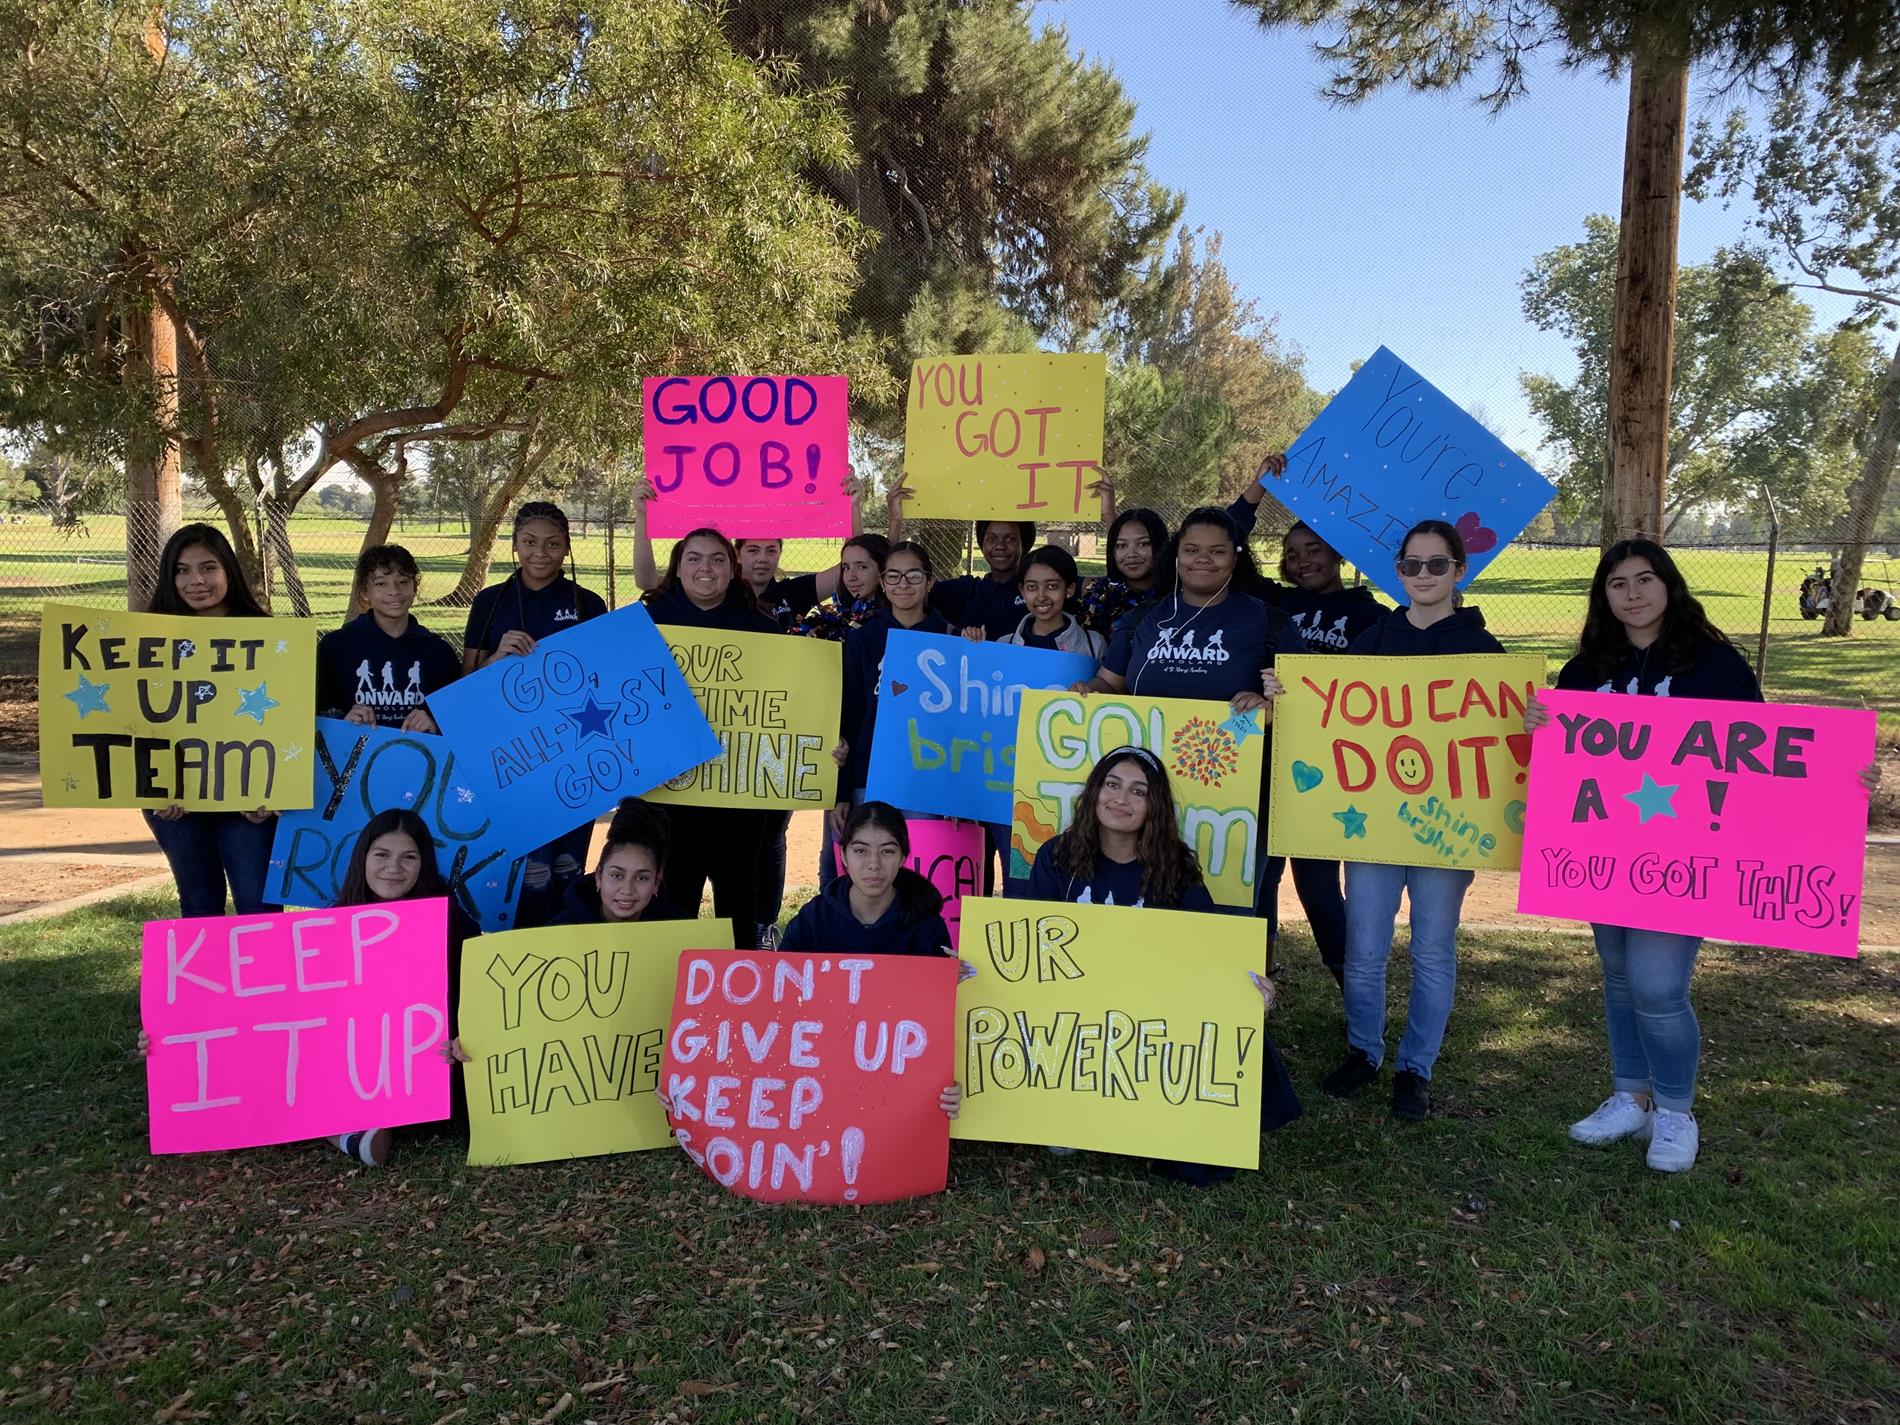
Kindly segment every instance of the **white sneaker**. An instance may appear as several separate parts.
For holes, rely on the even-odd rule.
[[[1648,1167],[1659,1172],[1684,1172],[1693,1167],[1699,1149],[1699,1127],[1693,1115],[1658,1109],[1654,1113],[1653,1131],[1646,1158]]]
[[[1573,1140],[1594,1146],[1600,1146],[1632,1138],[1644,1142],[1650,1138],[1652,1129],[1652,1112],[1640,1105],[1632,1093],[1619,1091],[1613,1094],[1588,1116],[1570,1126],[1569,1135]]]

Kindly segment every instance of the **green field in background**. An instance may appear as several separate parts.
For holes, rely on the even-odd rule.
[[[1800,579],[1826,556],[1803,550],[1778,558],[1770,616],[1766,685],[1773,698],[1865,705],[1887,710],[1900,706],[1900,621],[1860,621],[1851,640],[1821,639],[1818,622],[1802,621],[1796,603]],[[89,516],[86,535],[62,536],[42,517],[0,526],[0,671],[25,672],[33,669],[40,603],[49,598],[107,605],[123,599],[124,519],[118,515]],[[1514,649],[1544,653],[1555,669],[1574,645],[1595,550],[1516,547],[1505,550],[1469,590],[1494,632]],[[1764,551],[1685,548],[1676,552],[1689,580],[1719,624],[1753,657],[1760,624]],[[314,616],[328,628],[341,621],[363,528],[359,520],[299,516],[293,523],[293,539]],[[446,595],[463,566],[468,536],[453,525],[423,520],[400,525],[393,537],[414,552],[424,572],[423,602]],[[574,558],[581,581],[607,595],[607,540],[597,522],[585,534],[575,522]],[[824,567],[836,553],[834,544],[796,540],[787,545],[783,567],[790,572]],[[634,599],[631,540],[621,528],[615,546],[617,603]],[[1868,579],[1900,590],[1900,561],[1869,560]],[[459,640],[460,610],[423,608],[423,619]],[[505,535],[496,546],[490,577],[500,577],[510,561]],[[1081,561],[1085,572],[1101,572],[1100,558]]]

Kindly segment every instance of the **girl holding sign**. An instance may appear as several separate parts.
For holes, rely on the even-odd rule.
[[[1012,632],[998,641],[1006,644],[1084,654],[1099,662],[1106,645],[1106,638],[1083,624],[1073,611],[1079,586],[1079,574],[1073,556],[1057,546],[1046,546],[1033,552],[1023,566],[1020,585],[1026,613]]]
[[[677,805],[669,811],[673,844],[672,883],[679,906],[688,918],[696,918],[707,883],[712,884],[716,916],[733,922],[735,947],[757,949],[760,927],[755,917],[760,863],[774,820],[768,809]],[[776,624],[760,610],[750,588],[737,577],[737,552],[730,540],[713,528],[699,528],[675,542],[662,583],[643,600],[656,625],[773,634],[780,632]]]
[[[606,924],[684,920],[690,917],[662,897],[670,846],[669,819],[665,810],[634,797],[623,798],[611,819],[593,876],[580,879],[569,890],[564,910],[550,922],[551,926]]]
[[[248,812],[188,811],[179,804],[141,813],[166,858],[177,887],[182,918],[224,914],[227,882],[236,914],[276,911],[264,901],[275,813],[262,809]],[[165,544],[148,612],[201,618],[268,617],[251,591],[227,536],[210,524],[196,523],[183,526]]]
[[[1340,653],[1388,612],[1364,585],[1345,586],[1341,577],[1342,557],[1302,521],[1294,524],[1284,536],[1279,572],[1283,583],[1277,594],[1278,607],[1290,616],[1309,653]],[[1294,858],[1291,862],[1295,887],[1326,970],[1343,986],[1346,916],[1339,862]],[[1275,899],[1287,858],[1272,857],[1266,872],[1267,894]]]
[[[447,882],[439,870],[433,839],[421,818],[408,809],[389,809],[375,815],[357,836],[334,906],[345,907],[415,899],[443,898],[448,900],[447,999],[451,1059],[466,1062],[454,1040],[458,1001],[461,952],[464,941],[478,933],[455,903]],[[394,1132],[386,1127],[339,1135],[330,1140],[345,1154],[366,1166],[380,1167],[386,1164]],[[464,1126],[467,1120],[466,1102],[459,1074],[451,1078],[451,1121]],[[142,1027],[137,1038],[137,1053],[149,1058],[152,1040]]]
[[[607,612],[604,600],[562,573],[570,551],[569,525],[563,510],[550,502],[534,501],[523,504],[515,513],[512,546],[518,565],[502,583],[483,588],[472,601],[466,625],[462,670],[465,674],[503,657],[531,653],[539,641]],[[523,869],[524,888],[517,924],[528,926],[540,924],[562,904],[568,885],[582,874],[592,824],[582,826],[529,853]]]
[[[1039,848],[1024,892],[1027,899],[1209,912],[1216,910],[1194,852],[1180,837],[1171,780],[1159,757],[1147,749],[1127,745],[1106,753],[1093,767],[1077,800],[1074,823]]]
[[[842,830],[844,872],[802,908],[787,927],[779,948],[786,953],[933,955],[952,954],[950,932],[942,917],[943,897],[925,876],[907,866],[911,843],[903,814],[887,803],[868,800],[852,809]]]
[[[1347,927],[1343,986],[1349,1048],[1348,1056],[1321,1084],[1328,1094],[1350,1097],[1378,1080],[1383,1059],[1386,1022],[1386,972],[1401,895],[1409,894],[1413,974],[1405,1030],[1398,1047],[1391,1103],[1394,1116],[1411,1121],[1423,1121],[1430,1113],[1429,1082],[1451,1013],[1456,981],[1456,939],[1464,896],[1474,876],[1468,869],[1347,862],[1345,869]],[[1441,519],[1416,523],[1403,539],[1395,567],[1411,602],[1380,619],[1351,643],[1350,654],[1423,657],[1504,651],[1475,607],[1459,607],[1456,587],[1467,566],[1464,542],[1454,527]],[[1269,697],[1281,696],[1279,680],[1270,674],[1263,682]]]
[[[1666,1173],[1692,1168],[1699,1149],[1699,1130],[1693,1111],[1701,1033],[1688,993],[1700,937],[1593,923],[1592,931],[1601,964],[1613,1093],[1593,1112],[1570,1127],[1572,1139],[1601,1146],[1626,1139],[1647,1143],[1647,1166]],[[1762,702],[1762,691],[1746,660],[1710,620],[1667,551],[1651,540],[1620,540],[1603,554],[1592,579],[1577,654],[1561,669],[1556,687],[1565,690]],[[1534,699],[1524,713],[1526,732],[1549,723],[1549,707]],[[1862,785],[1871,791],[1879,770],[1874,766],[1862,771]]]
[[[1212,506],[1189,512],[1164,555],[1160,597],[1144,609],[1121,620],[1095,677],[1073,690],[1229,701],[1236,716],[1265,715],[1261,681],[1277,654],[1302,652],[1302,642],[1290,619],[1251,592],[1266,588],[1242,533],[1230,513]],[[1256,847],[1254,913],[1267,916],[1270,938],[1276,925],[1274,899],[1263,891],[1267,838],[1260,836]],[[1263,759],[1260,811],[1264,822],[1269,757]]]

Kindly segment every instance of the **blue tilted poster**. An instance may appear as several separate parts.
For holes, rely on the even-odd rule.
[[[1094,675],[1098,663],[1090,656],[897,630],[890,633],[880,675],[876,724],[867,777],[866,798],[890,802],[902,810],[1006,824],[1011,818],[1017,712],[1021,693],[1028,689],[1065,689]]]
[[[1289,448],[1283,477],[1263,477],[1261,484],[1390,597],[1407,602],[1393,567],[1404,533],[1421,518],[1444,518],[1460,531],[1469,558],[1465,582],[1476,576],[1555,496],[1555,488],[1524,459],[1382,345]]]
[[[632,605],[538,641],[530,654],[503,656],[429,696],[429,705],[483,807],[505,827],[518,851],[530,851],[606,812],[623,797],[640,794],[721,753],[720,743],[668,647],[643,606]]]

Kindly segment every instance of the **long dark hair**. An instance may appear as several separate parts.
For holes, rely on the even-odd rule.
[[[1136,861],[1142,868],[1142,896],[1147,905],[1161,909],[1177,907],[1184,892],[1205,881],[1195,851],[1180,838],[1170,778],[1160,759],[1151,752],[1130,745],[1106,753],[1091,770],[1077,804],[1072,825],[1055,839],[1054,859],[1058,869],[1084,880],[1092,880],[1101,856],[1101,829],[1096,806],[1110,771],[1125,763],[1134,763],[1142,770],[1148,785],[1147,816],[1136,839]]]
[[[367,856],[374,841],[389,832],[401,831],[417,845],[421,860],[416,885],[405,899],[425,899],[451,896],[450,888],[437,863],[435,842],[421,816],[406,808],[391,808],[376,814],[361,831],[352,850],[347,870],[334,903],[337,907],[376,904],[380,899],[369,888],[366,869]]]
[[[1615,567],[1629,558],[1645,559],[1666,588],[1667,602],[1662,625],[1652,649],[1661,669],[1671,674],[1689,669],[1707,645],[1731,646],[1731,640],[1709,618],[1703,606],[1690,591],[1674,559],[1660,544],[1645,538],[1630,538],[1613,543],[1601,556],[1589,588],[1586,617],[1577,651],[1594,679],[1603,680],[1615,673],[1630,651],[1626,630],[1610,609],[1607,598],[1607,581]]]
[[[645,603],[655,603],[669,594],[678,586],[678,573],[686,545],[695,538],[706,538],[718,541],[727,550],[733,574],[723,603],[737,604],[754,612],[761,612],[756,595],[749,584],[740,576],[738,551],[735,543],[715,527],[699,527],[690,531],[675,542],[670,552],[666,572],[658,587],[643,597]]]
[[[1070,591],[1063,604],[1064,611],[1071,614],[1077,612],[1080,589],[1080,575],[1074,558],[1068,551],[1058,546],[1048,545],[1037,549],[1025,557],[1018,571],[1019,585],[1033,566],[1040,565],[1052,571],[1066,584],[1070,586]]]
[[[1121,511],[1110,525],[1106,538],[1106,577],[1126,583],[1127,577],[1117,565],[1115,553],[1116,542],[1124,527],[1130,523],[1139,523],[1149,535],[1155,561],[1152,576],[1158,584],[1161,576],[1160,556],[1169,544],[1169,534],[1164,519],[1155,511],[1141,506]]]
[[[253,593],[229,539],[221,530],[207,522],[182,525],[166,542],[158,562],[158,572],[148,613],[192,616],[194,612],[177,592],[176,579],[179,562],[186,548],[201,545],[208,549],[221,565],[227,582],[226,602],[229,616],[246,617],[268,617]]]
[[[656,867],[656,894],[663,883],[670,850],[670,821],[664,809],[636,797],[626,797],[620,801],[609,824],[595,867],[596,875],[612,852],[620,847],[633,846],[646,850],[653,859]]]
[[[869,603],[876,605],[886,604],[881,583],[881,575],[892,546],[887,536],[873,532],[866,532],[852,536],[841,545],[840,558],[854,546],[863,549],[876,565],[879,577],[874,578]],[[847,609],[854,600],[845,587],[840,573],[837,589],[833,596],[840,609]],[[924,567],[929,572],[928,562]]]
[[[941,893],[919,872],[906,865],[900,868],[894,880],[894,892],[903,925],[909,926],[941,914],[944,902]],[[847,819],[838,842],[841,853],[857,833],[868,826],[888,833],[898,842],[902,857],[908,859],[911,849],[907,824],[901,812],[889,803],[878,801],[867,801],[857,805]]]
[[[1195,526],[1211,526],[1219,529],[1231,540],[1236,552],[1236,564],[1229,591],[1262,597],[1271,587],[1260,571],[1247,538],[1227,511],[1218,507],[1207,506],[1193,509],[1183,518],[1179,527],[1167,543],[1164,557],[1157,568],[1154,591],[1158,597],[1176,592],[1179,580],[1178,569],[1179,548],[1186,531]]]

